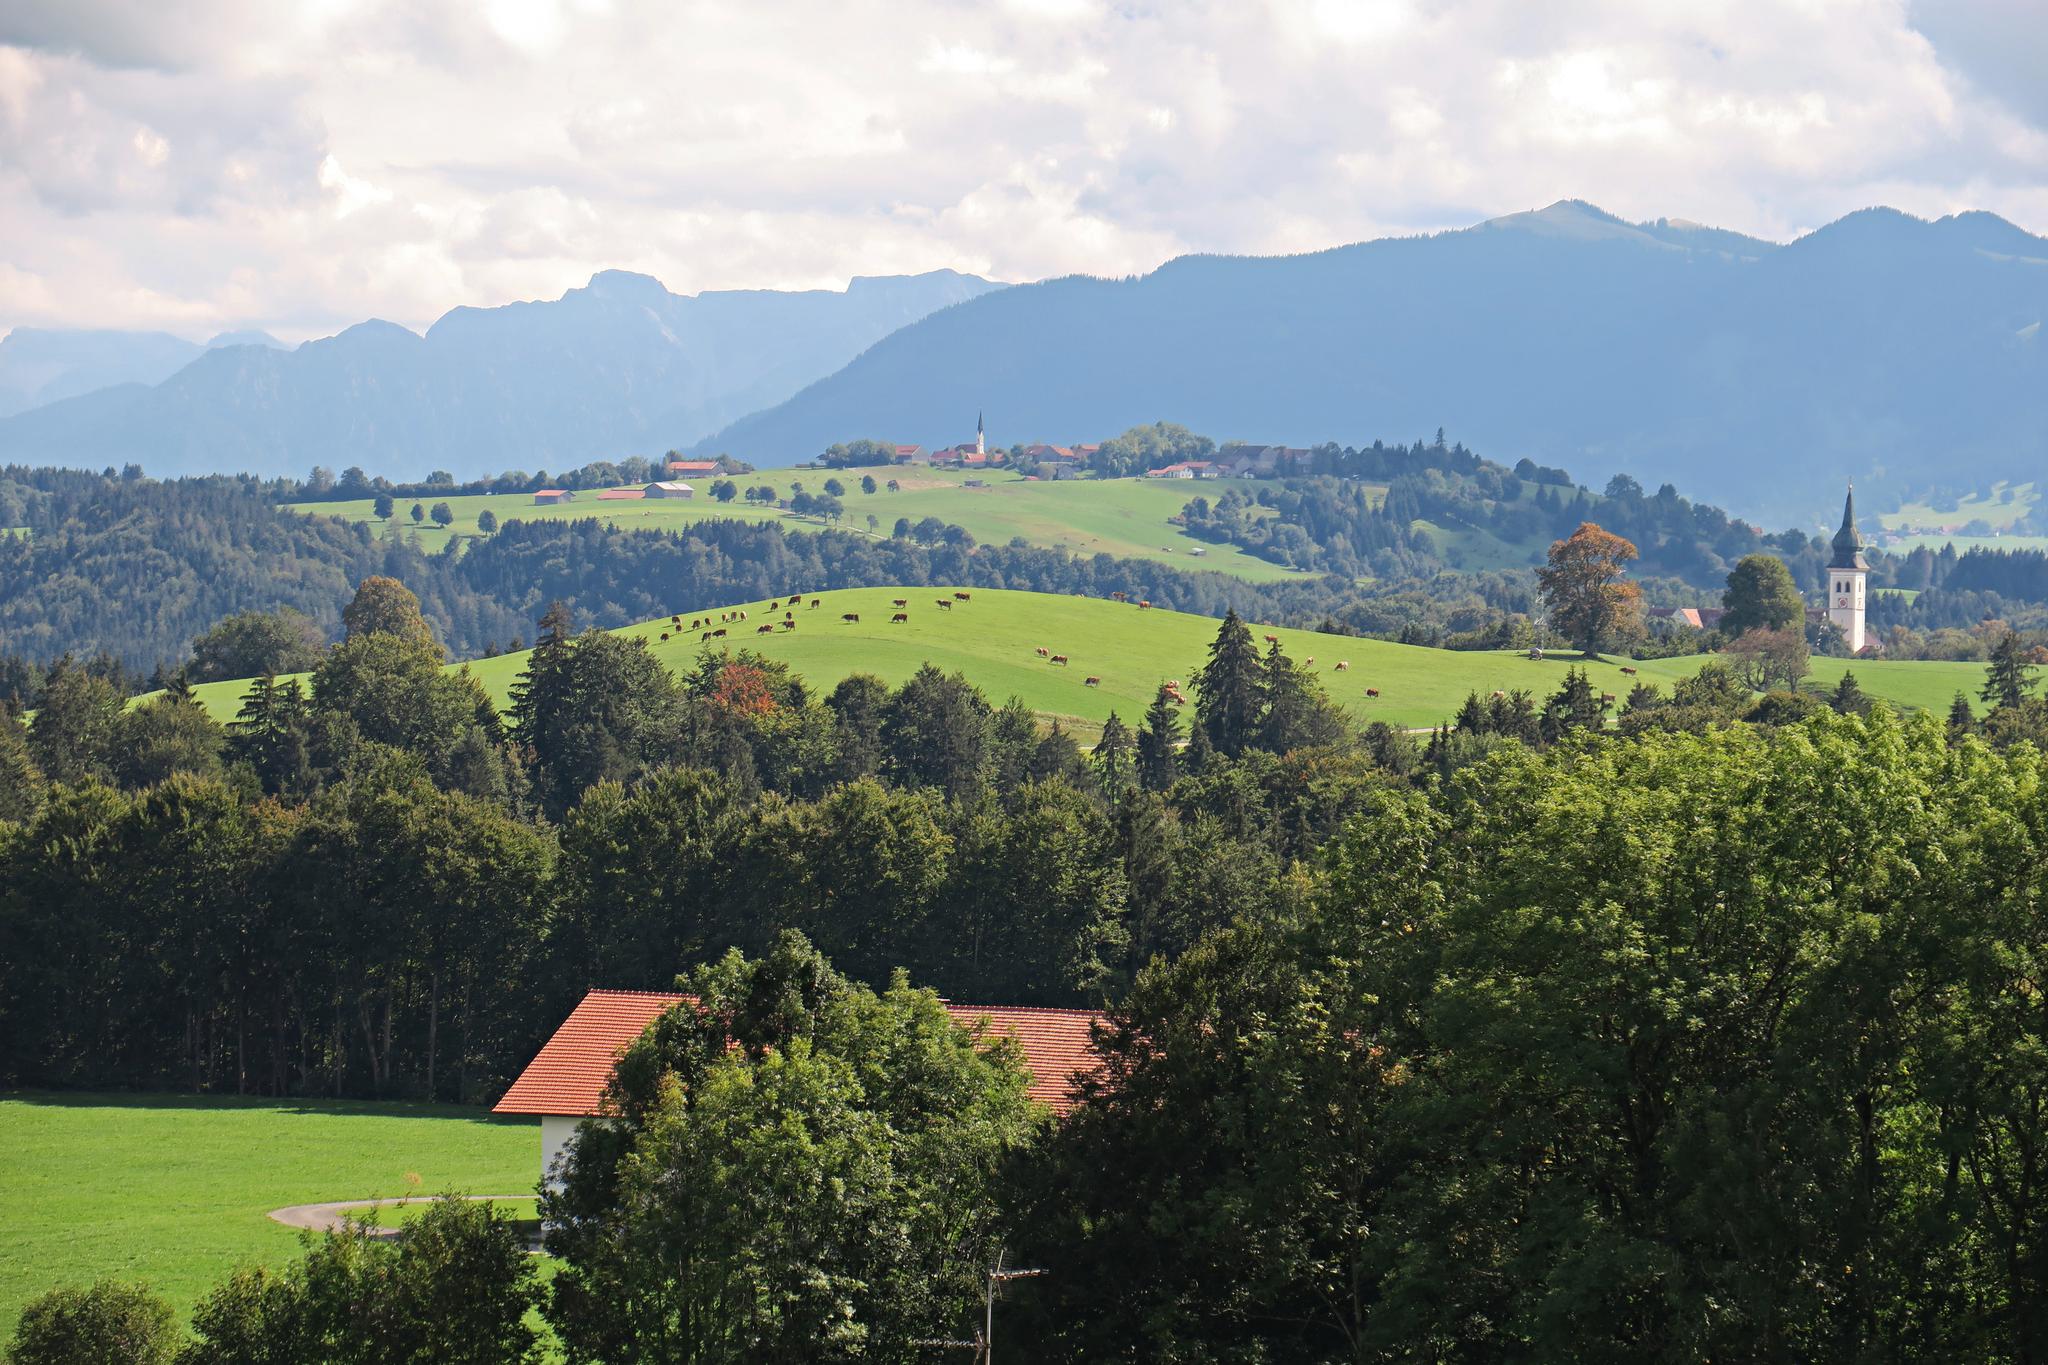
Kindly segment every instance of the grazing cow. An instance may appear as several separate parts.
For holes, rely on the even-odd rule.
[[[892,606],[899,608],[907,607],[907,599],[892,599]]]
[[[951,600],[943,598],[935,599],[935,605],[939,608],[945,610],[950,610],[953,605]]]
[[[1376,699],[1380,697],[1380,691],[1376,688],[1368,688],[1366,691],[1366,697]]]
[[[772,633],[775,627],[773,623],[767,623],[756,628],[757,635]]]
[[[681,620],[679,615],[672,615],[671,620],[673,625],[679,628],[681,624]]]
[[[1152,604],[1147,600],[1140,600],[1137,605],[1141,609],[1149,609]]]
[[[1637,676],[1638,670],[1633,667],[1624,666],[1619,669],[1623,675],[1632,677]]]
[[[971,594],[966,591],[955,591],[952,596],[957,600],[962,601],[967,601],[971,599]]]
[[[737,613],[738,620],[743,621],[747,620],[747,614],[743,609]]]
[[[1050,663],[1063,666],[1069,663],[1068,657],[1062,654],[1055,654],[1050,657]]]
[[[1116,591],[1109,594],[1112,599],[1119,602],[1128,602],[1128,596],[1126,592],[1120,591]]]
[[[691,629],[700,629],[702,624],[700,620],[694,617],[691,623]]]
[[[1037,655],[1042,658],[1049,657],[1049,651],[1044,647],[1037,647],[1035,651]]]
[[[809,606],[812,610],[822,605],[822,599],[816,598],[809,599]]]
[[[1313,666],[1315,660],[1313,656],[1310,656],[1304,659],[1303,664],[1304,667]]]
[[[859,619],[858,613],[848,613],[841,615],[842,622],[849,623],[858,623]]]
[[[785,632],[796,628],[797,624],[795,620],[791,618],[787,618],[780,623]]]
[[[1264,634],[1263,639],[1266,643],[1275,645],[1279,643],[1278,637],[1271,634]]]
[[[713,638],[714,632],[710,630],[704,630],[699,640],[706,642]]]
[[[1528,652],[1527,656],[1530,661],[1542,661],[1544,657],[1544,651],[1540,648],[1531,647]]]
[[[1348,671],[1349,665],[1348,660],[1340,660],[1335,666],[1335,671]]]
[[[662,632],[659,637],[661,642],[667,642],[671,635],[667,632]]]
[[[771,601],[768,608],[771,612],[780,608],[780,601],[778,600]]]
[[[1506,696],[1505,692],[1501,690],[1494,690],[1492,693],[1492,699],[1497,700],[1504,700]]]
[[[1100,677],[1096,676],[1090,676],[1084,679],[1084,685],[1091,687],[1099,686],[1101,681]]]
[[[727,631],[723,626],[714,630],[711,634],[716,638],[722,638],[727,635]]]
[[[1600,699],[1603,707],[1611,706],[1615,704],[1617,700],[1616,694],[1610,693],[1602,693]]]
[[[897,612],[892,615],[891,619],[891,623],[907,623],[908,619],[907,612]]]

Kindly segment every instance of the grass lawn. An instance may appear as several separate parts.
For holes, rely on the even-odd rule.
[[[2004,534],[1996,536],[1969,536],[1958,534],[1926,533],[1905,536],[1885,547],[1886,553],[1903,556],[1923,546],[1938,553],[1944,546],[1953,546],[1956,554],[1961,555],[1973,549],[1992,551],[2048,550],[2048,537]]]
[[[879,588],[820,593],[823,607],[797,609],[798,629],[757,636],[756,627],[783,615],[765,602],[743,604],[751,620],[731,626],[724,644],[784,660],[821,691],[853,672],[869,672],[897,685],[928,660],[947,672],[962,671],[997,703],[1018,695],[1033,709],[1092,736],[1112,709],[1134,722],[1164,679],[1191,684],[1218,626],[1213,618],[1069,596],[983,589],[945,611],[934,604],[949,588]],[[1526,689],[1540,697],[1556,689],[1576,659],[1556,653],[1537,663],[1513,652],[1456,652],[1282,628],[1254,627],[1255,636],[1274,635],[1359,722],[1377,719],[1410,729],[1447,721],[1469,691]],[[1863,690],[1905,706],[1946,709],[1957,689],[1973,694],[1983,678],[1979,664],[1865,661],[1853,665]],[[630,627],[619,633],[642,636],[671,669],[686,669],[703,646],[699,632],[676,632],[666,620]],[[528,661],[524,652],[471,662],[470,667],[502,706]],[[1636,663],[1641,680],[1666,686],[1704,665],[1704,656]],[[247,684],[240,681],[203,685],[195,691],[221,720],[233,717]],[[1634,681],[1613,662],[1586,664],[1595,688],[1624,696]],[[1815,659],[1815,681],[1832,688],[1849,661]],[[891,624],[896,597],[908,599],[908,623]],[[1051,665],[1034,652],[1041,646],[1072,661],[1065,667]],[[725,608],[711,604],[696,614],[715,616]],[[842,622],[845,612],[859,615],[859,623]]]
[[[769,484],[786,498],[797,481],[809,492],[821,492],[827,478],[837,478],[846,487],[844,529],[867,532],[866,516],[875,515],[880,535],[887,536],[900,516],[916,522],[928,516],[966,528],[980,543],[1003,544],[1018,536],[1035,545],[1060,546],[1082,556],[1103,553],[1229,573],[1252,581],[1277,581],[1300,575],[1229,546],[1210,545],[1187,536],[1167,520],[1197,495],[1217,499],[1228,486],[1256,490],[1253,482],[1130,479],[1030,481],[1006,472],[935,470],[916,465],[864,470],[767,469],[733,479],[742,489]],[[414,499],[398,499],[393,525],[432,554],[451,538],[475,539],[477,514],[489,508],[500,521],[598,519],[627,528],[679,529],[694,522],[719,518],[782,522],[790,530],[817,531],[821,523],[741,501],[721,505],[708,497],[711,480],[700,480],[695,499],[599,501],[595,491],[580,491],[575,502],[534,507],[530,494],[506,494],[417,499],[427,508],[446,500],[455,519],[446,530],[427,520],[415,529],[407,514]],[[376,524],[372,500],[296,504],[293,510]],[[863,474],[874,476],[880,491],[870,496],[859,491]],[[981,489],[964,486],[969,477],[986,483]],[[900,492],[886,491],[891,478],[901,483]]]
[[[267,1219],[268,1210],[292,1204],[439,1192],[508,1194],[532,1189],[538,1173],[539,1135],[534,1120],[494,1120],[480,1110],[421,1105],[29,1092],[0,1095],[0,1180],[10,1197],[0,1226],[0,1343],[10,1339],[22,1305],[51,1287],[106,1277],[149,1282],[183,1312],[237,1265],[288,1261],[298,1253],[297,1233]]]
[[[2041,496],[2038,484],[2031,482],[2012,484],[1999,480],[1988,493],[1959,499],[1954,510],[1942,511],[1927,503],[1905,504],[1896,511],[1879,515],[1879,522],[1888,529],[1923,527],[1960,527],[1979,519],[1995,530],[2004,530],[2027,513]]]

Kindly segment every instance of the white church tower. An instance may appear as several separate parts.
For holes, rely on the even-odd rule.
[[[1868,567],[1863,555],[1863,543],[1855,523],[1852,483],[1848,491],[1842,524],[1832,541],[1833,552],[1828,569],[1828,620],[1842,631],[1852,654],[1859,654],[1866,646],[1866,582]]]
[[[977,454],[986,455],[985,439],[985,432],[982,414],[978,412],[977,417],[977,427],[975,447]]]

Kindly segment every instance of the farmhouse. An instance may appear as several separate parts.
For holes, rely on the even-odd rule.
[[[535,505],[549,505],[573,501],[576,497],[573,491],[557,489],[543,489],[535,492],[533,496]]]
[[[677,478],[696,477],[702,478],[709,477],[717,473],[717,462],[708,460],[673,460],[668,462],[667,469],[670,475]]]
[[[918,461],[924,458],[925,453],[922,446],[917,444],[899,444],[894,447],[896,463],[909,463]]]
[[[694,490],[689,484],[675,481],[649,483],[642,491],[645,497],[651,499],[671,498],[688,499],[694,497]]]
[[[689,998],[677,993],[591,989],[493,1108],[496,1114],[538,1116],[541,1120],[541,1167],[544,1179],[581,1122],[602,1116],[604,1094],[617,1058],[661,1015]],[[972,1006],[947,1003],[946,1010],[965,1029],[986,1018],[992,1032],[1016,1038],[1032,1076],[1028,1094],[1062,1116],[1073,1108],[1075,1078],[1099,1066],[1091,1051],[1091,1026],[1102,1017],[1088,1010],[1001,1006]]]
[[[1224,470],[1217,463],[1208,461],[1185,461],[1147,471],[1145,477],[1152,478],[1197,479],[1213,479],[1221,476]]]

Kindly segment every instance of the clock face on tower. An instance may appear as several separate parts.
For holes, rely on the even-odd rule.
[[[1851,599],[1846,595],[1838,595],[1837,600],[1837,606],[1845,608],[1851,605]]]

